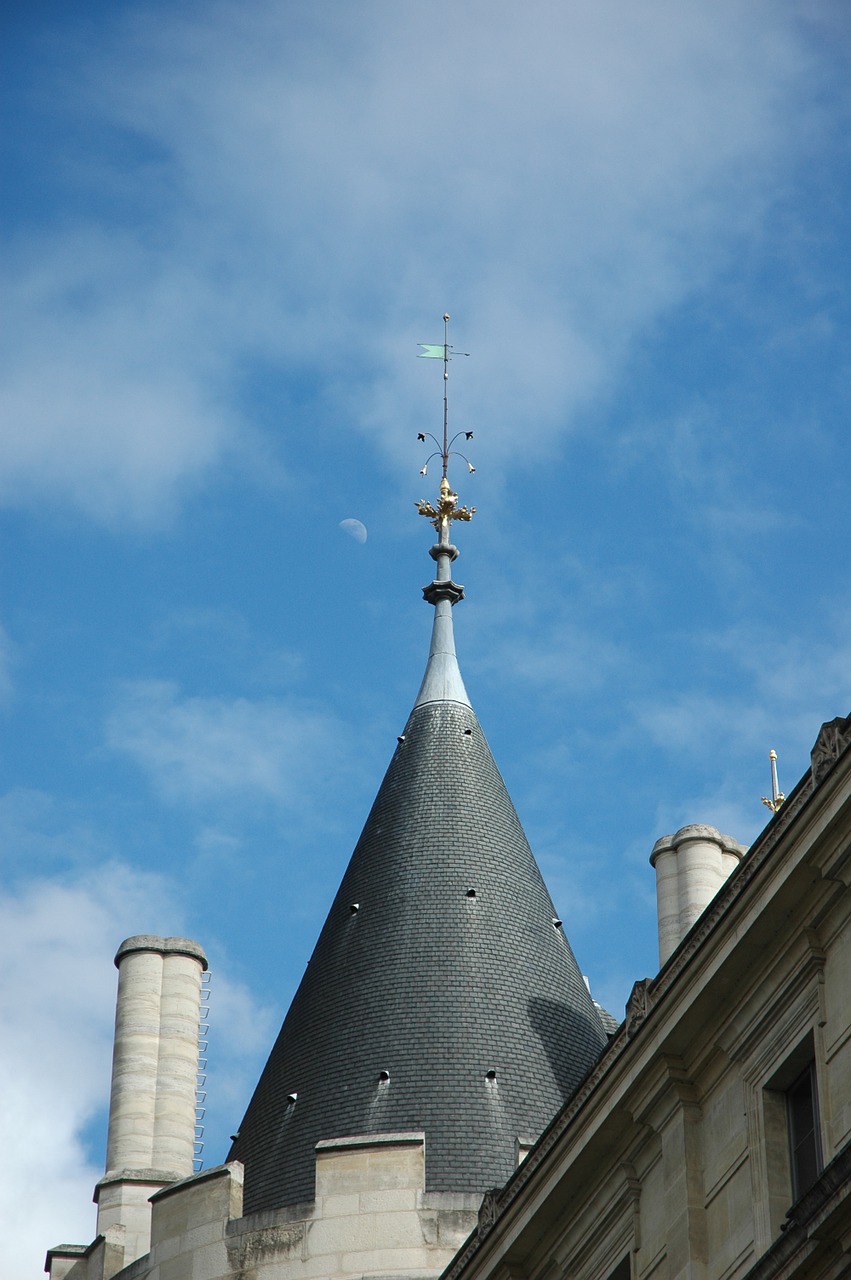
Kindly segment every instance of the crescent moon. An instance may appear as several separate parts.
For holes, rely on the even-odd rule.
[[[339,526],[343,531],[357,542],[361,544],[365,543],[367,539],[367,530],[362,522],[354,518],[348,518],[339,522]]]

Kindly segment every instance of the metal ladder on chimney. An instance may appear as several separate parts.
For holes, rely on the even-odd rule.
[[[198,1042],[198,1065],[195,1094],[195,1132],[193,1165],[196,1173],[203,1169],[203,1159],[207,1088],[207,1061],[209,1026],[209,1012],[211,971],[206,970],[201,975],[200,1008]]]

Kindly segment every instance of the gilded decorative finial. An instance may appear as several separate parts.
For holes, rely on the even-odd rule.
[[[449,523],[454,520],[470,521],[475,511],[475,507],[457,507],[458,495],[453,492],[445,474],[440,481],[440,496],[436,507],[426,500],[419,500],[416,504],[419,514],[430,519],[439,533],[442,529],[448,529]]]
[[[444,365],[444,397],[443,444],[431,433],[418,433],[418,441],[432,440],[438,448],[427,459],[420,471],[421,476],[427,475],[429,463],[436,457],[440,457],[442,465],[442,475],[439,500],[436,507],[424,500],[417,501],[418,512],[432,520],[437,531],[448,530],[451,520],[470,520],[475,511],[474,507],[457,507],[458,495],[452,491],[447,476],[450,456],[461,457],[472,475],[476,469],[465,455],[452,448],[453,444],[463,436],[465,440],[473,440],[473,431],[460,431],[450,439],[448,435],[448,365],[454,355],[469,356],[464,352],[458,352],[448,343],[448,325],[450,318],[449,313],[444,313],[444,344],[418,344],[422,349],[419,353],[419,357],[443,359]]]
[[[765,796],[762,797],[762,803],[768,807],[773,813],[777,812],[785,800],[785,795],[779,788],[777,769],[777,755],[775,749],[770,749],[769,756],[771,767],[772,795],[771,799]]]

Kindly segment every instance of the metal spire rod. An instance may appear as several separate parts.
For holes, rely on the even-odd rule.
[[[440,456],[442,464],[442,478],[447,479],[449,460],[453,453],[451,445],[463,435],[467,441],[473,438],[473,433],[469,431],[458,432],[450,441],[448,434],[448,381],[449,377],[448,366],[450,359],[455,355],[469,356],[469,353],[455,351],[448,341],[448,324],[451,318],[447,312],[442,316],[444,323],[444,344],[417,344],[422,348],[418,354],[422,358],[441,358],[444,364],[443,433],[442,445],[432,433],[418,433],[418,439],[424,441],[431,438],[437,446],[437,451],[431,454],[419,473],[426,476],[429,462],[436,456]],[[466,463],[470,473],[474,473],[475,469],[466,456],[455,451]]]
[[[449,454],[448,431],[448,367],[449,359],[448,324],[450,317],[448,313],[444,313],[443,317],[444,325],[444,386],[443,441],[443,478],[447,476]]]
[[[423,499],[416,503],[419,514],[429,519],[437,533],[437,542],[428,551],[436,566],[435,578],[423,588],[423,599],[435,608],[428,664],[415,707],[434,701],[451,701],[470,706],[457,663],[451,610],[464,596],[464,587],[453,580],[452,566],[459,553],[451,540],[451,527],[454,520],[470,521],[476,508],[458,506],[458,496],[451,487],[447,472],[454,442],[462,433],[469,441],[473,432],[460,432],[450,440],[448,429],[448,365],[453,353],[448,337],[449,314],[444,312],[444,344],[420,344],[420,356],[443,360],[444,391],[442,444],[433,433],[417,433],[420,441],[430,440],[437,446],[420,471],[425,476],[431,459],[440,456],[442,472],[436,504]],[[472,474],[474,468],[467,458],[460,455]]]
[[[779,786],[777,770],[777,755],[775,749],[770,749],[769,756],[771,767],[772,795],[771,800],[764,796],[762,798],[762,803],[768,807],[773,813],[777,812],[785,800],[785,794],[780,790]]]

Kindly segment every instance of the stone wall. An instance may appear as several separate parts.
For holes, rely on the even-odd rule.
[[[848,750],[818,783],[809,775],[802,781],[655,979],[636,984],[625,1022],[592,1072],[511,1179],[485,1206],[478,1231],[445,1274],[444,1280],[650,1280],[767,1280],[774,1277],[838,1280],[851,1274],[851,754]],[[789,1098],[815,1099],[816,1164],[808,1170],[806,1158],[797,1155],[798,1186],[792,1175]]]
[[[476,1224],[481,1196],[425,1192],[424,1136],[420,1132],[325,1140],[317,1148],[315,1203],[242,1217],[242,1166],[237,1162],[211,1169],[158,1191],[151,1198],[151,1252],[120,1270],[102,1270],[96,1246],[68,1258],[70,1269],[64,1269],[67,1255],[53,1251],[52,1280],[207,1280],[351,1280],[355,1276],[432,1277],[443,1271]]]

